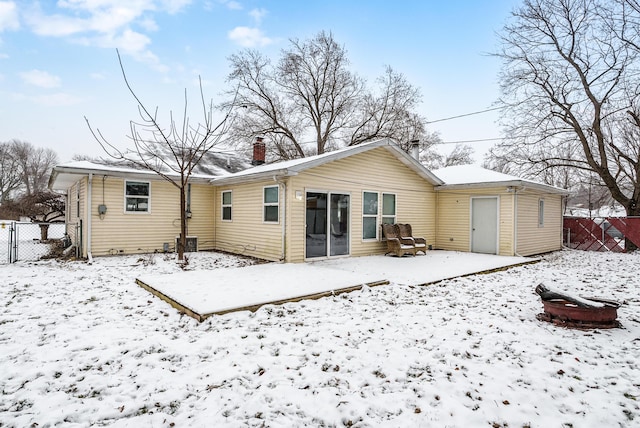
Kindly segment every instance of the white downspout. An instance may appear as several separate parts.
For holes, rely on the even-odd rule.
[[[87,210],[87,255],[89,263],[93,263],[91,250],[92,234],[92,185],[93,173],[89,173],[88,181]]]
[[[525,190],[527,188],[523,187],[519,189],[516,188],[514,192],[514,255],[520,257],[524,257],[518,253],[518,235],[517,231],[518,227],[518,193]]]
[[[281,261],[284,262],[286,261],[286,216],[287,210],[286,212],[287,196],[287,188],[286,181],[283,181],[279,184],[282,184],[283,203],[282,208],[282,221],[281,244],[282,252],[281,257]]]
[[[518,256],[518,235],[517,231],[518,227],[518,209],[517,205],[518,199],[518,193],[517,189],[515,189],[514,194],[514,228],[514,255]]]

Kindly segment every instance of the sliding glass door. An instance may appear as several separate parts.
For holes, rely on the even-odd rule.
[[[350,246],[350,195],[337,193],[307,192],[306,197],[306,241],[305,258],[312,258],[348,255]]]

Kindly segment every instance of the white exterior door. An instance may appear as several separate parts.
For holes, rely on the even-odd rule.
[[[498,197],[484,197],[480,198],[472,198],[471,229],[471,251],[477,253],[494,254],[498,254]]]

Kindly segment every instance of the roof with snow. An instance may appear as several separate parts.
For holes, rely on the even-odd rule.
[[[443,184],[443,182],[415,159],[390,140],[391,139],[383,139],[348,147],[314,156],[262,165],[247,169],[236,173],[218,177],[213,179],[212,183],[216,185],[229,184],[263,179],[275,176],[288,176],[295,175],[304,170],[315,167],[337,160],[343,159],[356,154],[361,153],[381,147],[386,149],[404,164],[429,182],[435,185]]]
[[[53,190],[66,190],[83,176],[94,175],[104,175],[127,178],[152,179],[159,179],[158,174],[150,170],[123,164],[110,164],[87,161],[75,161],[55,166],[49,180],[49,187]],[[250,167],[250,162],[235,155],[220,153],[209,153],[203,157],[200,163],[196,166],[195,171],[189,179],[193,182],[202,182],[206,183],[219,176],[228,175],[243,169]],[[178,178],[179,174],[173,171],[167,171],[166,176]]]
[[[551,193],[568,194],[566,190],[561,188],[530,180],[525,179],[472,165],[460,165],[434,170],[433,173],[445,183],[435,189],[437,190],[487,187],[509,187],[530,188]]]

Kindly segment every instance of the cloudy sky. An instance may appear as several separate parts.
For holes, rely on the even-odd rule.
[[[185,89],[194,103],[199,95],[197,87],[198,76],[203,80],[205,97],[220,101],[220,93],[227,88],[228,56],[244,48],[258,49],[275,59],[291,38],[308,39],[322,30],[331,31],[335,39],[347,49],[353,70],[372,82],[389,65],[406,75],[410,82],[421,89],[423,97],[420,113],[433,123],[430,130],[439,131],[444,142],[492,139],[500,136],[497,111],[441,122],[437,120],[489,109],[499,94],[497,82],[500,61],[489,55],[500,47],[496,35],[519,0],[385,0],[326,0],[322,1],[236,0],[0,0],[0,142],[15,138],[54,149],[62,162],[69,161],[74,154],[103,155],[85,123],[84,116],[112,142],[126,145],[130,119],[137,119],[136,106],[123,83],[115,48],[120,50],[129,81],[145,104],[158,107],[160,112],[181,111]],[[473,143],[479,159],[492,142]],[[444,144],[443,149],[452,148],[453,144]]]

